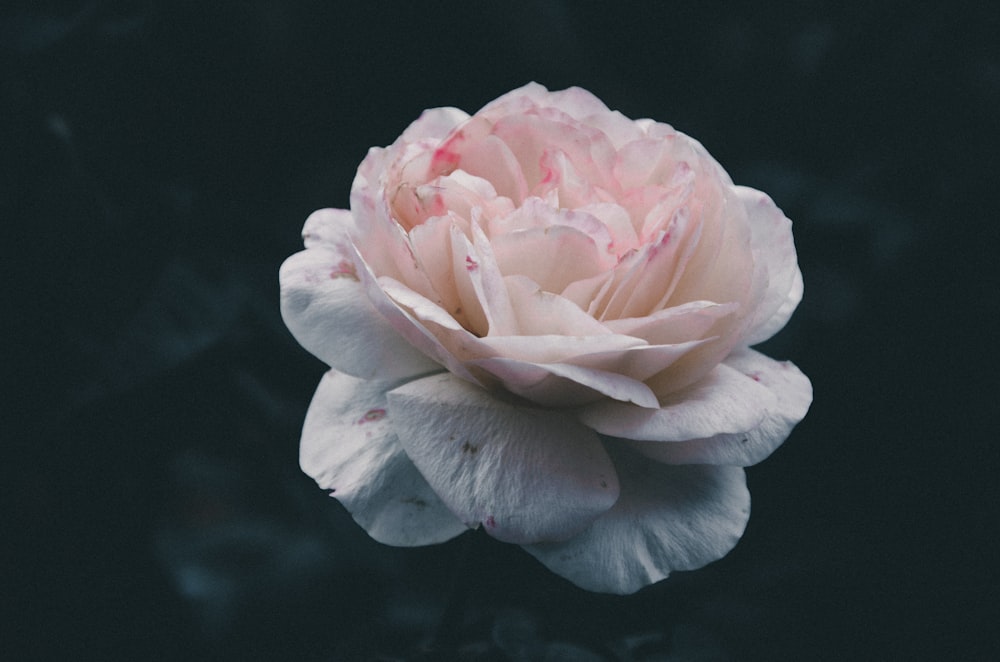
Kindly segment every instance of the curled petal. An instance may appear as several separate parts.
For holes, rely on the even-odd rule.
[[[330,366],[359,378],[382,379],[397,379],[425,373],[437,369],[437,365],[400,336],[389,323],[373,306],[359,280],[356,265],[342,252],[322,245],[295,254],[285,261],[279,272],[282,316],[288,328],[302,346]]]
[[[562,542],[529,545],[524,548],[551,570],[587,590],[626,595],[667,577],[672,571],[696,569],[722,557],[732,549],[742,535],[749,516],[750,500],[742,468],[721,466],[672,466],[649,462],[640,456],[620,450],[613,455],[622,485],[621,494],[615,506],[579,535]]]
[[[751,232],[751,242],[755,263],[755,278],[765,278],[767,283],[762,299],[757,308],[746,337],[747,344],[752,345],[768,339],[784,327],[802,298],[803,290],[802,276],[797,263],[797,257],[792,234],[792,223],[765,193],[747,187],[735,186],[734,190],[745,206],[749,220]]]
[[[300,451],[301,468],[341,502],[354,518],[374,539],[386,544],[401,546],[425,545],[443,542],[463,532],[466,528],[441,501],[403,451],[388,419],[385,391],[394,383],[357,379],[331,371],[324,376],[313,399],[305,420]]]
[[[350,233],[354,226],[354,220],[350,210],[334,209],[321,209],[310,214],[305,223],[302,232],[303,241],[306,248],[324,246],[336,249],[350,242]]]
[[[408,383],[388,392],[390,420],[405,450],[439,496],[467,527],[482,524],[492,537],[521,544],[566,539],[578,533],[615,504],[619,489],[616,472],[597,435],[564,414],[509,404],[449,374],[438,374]]]
[[[670,464],[719,464],[741,466],[750,466],[764,460],[787,438],[796,424],[804,418],[812,400],[812,388],[809,379],[790,362],[779,362],[749,349],[732,354],[724,363],[744,375],[746,379],[764,387],[774,395],[773,403],[765,409],[763,417],[758,424],[742,432],[724,433],[705,438],[679,442],[634,441],[629,444],[648,457]]]
[[[737,433],[751,429],[761,422],[766,411],[776,406],[776,397],[772,391],[728,365],[721,364],[696,384],[662,397],[659,409],[646,409],[620,402],[603,401],[581,408],[578,413],[580,420],[602,434],[629,439],[665,442],[676,442],[709,437],[724,433]]]
[[[443,139],[453,130],[469,118],[468,114],[459,109],[451,107],[440,107],[427,110],[403,132],[399,142],[408,143],[426,139]]]

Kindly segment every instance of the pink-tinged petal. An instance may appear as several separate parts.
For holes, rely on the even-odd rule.
[[[546,228],[539,228],[502,235],[493,240],[492,245],[500,271],[506,276],[519,275],[528,277],[543,290],[552,293],[562,292],[567,286],[576,281],[593,277],[606,272],[605,263],[609,256],[607,250],[602,251],[590,236],[568,226],[557,225]]]
[[[376,540],[385,544],[401,546],[429,545],[442,542],[461,534],[466,528],[441,501],[405,453],[394,432],[385,392],[396,383],[357,379],[331,371],[324,376],[313,399],[305,420],[300,450],[300,461],[303,471],[343,504],[358,523]]]
[[[538,111],[549,108],[553,108],[578,120],[587,116],[600,115],[610,112],[605,104],[590,92],[578,87],[572,87],[561,91],[551,92],[538,83],[532,82],[502,96],[483,107],[477,114],[496,119],[506,115]]]
[[[742,535],[749,517],[750,501],[743,468],[722,466],[672,466],[650,462],[639,455],[622,450],[612,454],[621,480],[621,495],[613,508],[580,534],[566,541],[525,546],[526,550],[551,570],[584,589],[602,593],[629,594],[665,578],[673,571],[696,569],[723,557],[734,547]]]
[[[681,208],[674,212],[669,224],[636,252],[626,257],[616,269],[616,279],[606,298],[606,302],[599,310],[599,320],[610,320],[649,315],[666,306],[684,276],[686,267],[698,247],[701,230],[701,225],[692,220],[687,208]]]
[[[596,352],[589,354],[570,357],[564,361],[575,365],[624,375],[632,379],[644,382],[646,380],[669,367],[693,350],[706,343],[713,342],[713,338],[704,339],[672,344],[635,346],[619,351]]]
[[[597,97],[590,92],[580,87],[572,87],[562,90],[548,93],[543,105],[554,107],[578,120],[594,116],[603,117],[611,113],[607,106]]]
[[[519,333],[523,335],[555,335],[580,336],[607,335],[611,333],[605,326],[582,310],[571,301],[555,294],[541,290],[538,285],[528,278],[516,275],[505,277],[504,279],[513,309],[517,317]]]
[[[609,201],[613,199],[607,192],[594,186],[577,171],[569,157],[562,150],[551,149],[543,151],[540,161],[540,167],[543,174],[542,178],[530,193],[530,195],[548,200],[552,198],[554,207],[569,209],[577,208],[590,204]]]
[[[441,107],[427,110],[404,131],[400,139],[401,142],[410,143],[427,139],[443,139],[457,127],[469,119],[469,115],[460,109],[449,107]]]
[[[482,304],[489,321],[489,330],[487,335],[507,335],[522,332],[508,289],[507,284],[494,251],[494,247],[486,235],[477,219],[471,226],[476,264],[467,264],[467,271],[477,295]]]
[[[482,524],[490,535],[503,541],[521,544],[568,539],[582,530],[614,505],[619,491],[616,473],[597,435],[562,413],[506,404],[483,390],[445,373],[413,381],[388,392],[389,419],[406,452],[443,501],[467,527]]]
[[[575,210],[575,214],[584,214],[595,217],[611,236],[611,242],[608,248],[610,253],[618,257],[639,245],[639,241],[634,229],[628,211],[618,204],[602,202],[585,205]]]
[[[708,438],[672,443],[640,441],[628,442],[635,448],[649,457],[669,464],[719,464],[741,466],[750,466],[764,460],[787,439],[795,425],[804,418],[812,401],[812,387],[809,379],[790,362],[778,362],[753,350],[746,349],[735,353],[726,359],[725,363],[745,375],[747,379],[765,387],[775,396],[775,403],[765,410],[763,418],[756,426],[744,432],[719,434]]]
[[[620,150],[623,146],[633,141],[642,139],[644,135],[640,127],[634,122],[618,111],[598,111],[592,114],[575,116],[584,124],[599,129],[610,139],[615,148]]]
[[[451,231],[458,219],[449,214],[430,218],[410,231],[409,239],[413,254],[420,269],[433,290],[421,294],[443,308],[460,322],[464,320],[461,309],[461,304],[452,266],[453,258],[451,252]]]
[[[577,358],[591,356],[618,356],[630,349],[647,346],[645,342],[639,339],[617,334],[604,334],[591,336],[539,335],[490,336],[480,339],[482,346],[490,350],[488,356],[502,356],[532,363],[548,363],[567,362],[575,364]]]
[[[281,312],[286,325],[301,345],[330,366],[359,378],[372,379],[397,379],[425,373],[438,368],[436,364],[411,346],[373,306],[359,280],[355,262],[345,253],[324,247],[316,247],[293,255],[283,263],[279,275],[281,290]]]
[[[656,408],[660,404],[651,389],[641,381],[616,373],[564,363],[546,364],[534,363],[501,357],[471,360],[465,364],[471,369],[477,368],[493,376],[507,390],[542,406],[565,407],[598,401],[604,396],[642,408]],[[478,373],[481,382],[488,383],[488,377]]]
[[[518,204],[527,196],[529,187],[520,163],[509,147],[498,137],[490,135],[462,147],[462,151],[457,153],[456,166],[469,174],[489,180],[493,185],[498,195],[503,196]]]
[[[680,391],[660,397],[661,405],[659,409],[646,409],[619,402],[604,401],[585,406],[577,414],[583,423],[605,435],[629,439],[665,442],[674,442],[705,438],[724,433],[739,433],[752,429],[762,421],[766,412],[776,406],[776,397],[774,393],[737,370],[721,363],[699,382]]]
[[[734,302],[726,303],[717,303],[709,301],[693,301],[688,303],[658,311],[648,316],[609,320],[604,323],[607,328],[615,333],[641,338],[652,345],[680,343],[710,337],[712,328],[738,310],[740,305]]]
[[[395,300],[408,295],[427,303],[431,308],[436,305],[401,283],[389,277],[376,278],[370,267],[359,254],[355,253],[353,262],[358,265],[357,275],[369,300],[378,312],[413,349],[421,353],[439,366],[443,366],[460,377],[474,383],[476,379],[463,367],[461,363],[424,324],[419,322],[403,303],[399,303]],[[449,319],[452,325],[457,325],[454,319],[445,314],[442,319]]]
[[[576,210],[556,208],[541,198],[528,197],[520,207],[505,215],[487,219],[484,229],[491,239],[496,240],[503,236],[524,231],[541,230],[558,226],[563,226],[577,231],[591,238],[602,256],[602,263],[606,268],[615,265],[615,237],[608,226],[600,216],[590,213],[590,209],[609,215],[613,214],[610,208],[616,208],[616,205],[601,203]]]
[[[302,236],[306,248],[325,246],[337,250],[350,242],[351,233],[354,227],[354,220],[350,210],[332,209],[315,210],[307,219],[303,227]]]
[[[802,277],[798,267],[792,232],[792,224],[766,194],[747,187],[737,186],[733,189],[745,206],[749,220],[756,278],[767,278],[767,287],[762,300],[758,305],[746,339],[747,344],[753,345],[768,339],[783,328],[794,311],[802,297]]]
[[[500,138],[510,149],[518,160],[530,191],[545,177],[541,167],[543,154],[548,150],[559,149],[567,155],[576,171],[594,186],[617,192],[617,183],[610,177],[611,167],[615,157],[614,149],[607,137],[599,131],[577,124],[572,125],[544,118],[537,115],[517,114],[500,118],[494,125],[493,134]]]

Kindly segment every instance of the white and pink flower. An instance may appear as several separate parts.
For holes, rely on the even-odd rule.
[[[749,348],[781,330],[800,301],[803,288],[789,221],[764,193],[735,185],[700,143],[660,122],[628,119],[580,88],[552,93],[533,83],[503,96],[471,117],[453,108],[428,109],[391,147],[371,149],[354,178],[350,210],[326,209],[309,216],[303,232],[306,248],[281,266],[282,315],[298,342],[332,368],[321,381],[304,424],[301,455],[303,469],[340,500],[372,537],[390,545],[421,545],[442,542],[479,525],[498,540],[520,544],[549,568],[589,590],[628,594],[677,570],[695,569],[726,554],[741,537],[750,511],[743,467],[759,462],[783,442],[811,405],[811,383],[792,363],[775,361]]]

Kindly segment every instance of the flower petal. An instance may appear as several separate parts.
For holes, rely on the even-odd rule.
[[[745,340],[749,346],[765,341],[784,327],[802,298],[803,290],[802,276],[797,263],[797,257],[792,234],[792,223],[766,194],[748,187],[734,186],[734,190],[746,207],[751,231],[751,244],[755,261],[755,277],[760,277],[756,271],[763,271],[768,282],[763,299],[758,306]]]
[[[443,542],[462,533],[466,528],[440,500],[404,452],[387,417],[385,390],[396,383],[356,379],[330,370],[322,379],[306,415],[300,450],[300,462],[303,470],[340,501],[372,538],[385,544],[404,546],[426,545]]]
[[[328,208],[318,210],[310,214],[303,227],[302,235],[305,248],[324,246],[336,248],[350,241],[350,233],[354,225],[353,214],[348,210]]]
[[[503,541],[521,543],[563,540],[580,532],[615,503],[619,489],[616,473],[597,435],[564,414],[504,403],[486,391],[445,373],[411,382],[388,392],[390,419],[405,450],[441,498],[468,527],[482,523],[490,535]]]
[[[442,139],[462,123],[469,119],[469,115],[462,110],[452,107],[439,107],[425,110],[418,119],[409,125],[400,138],[400,142],[407,143],[425,139]]]
[[[724,363],[746,375],[748,381],[762,385],[775,395],[775,404],[765,410],[762,420],[755,426],[744,432],[718,434],[707,438],[678,442],[667,443],[648,441],[630,441],[630,445],[648,457],[670,464],[720,464],[740,466],[750,466],[764,460],[787,438],[796,424],[804,418],[813,398],[810,380],[790,362],[778,362],[753,350],[746,349],[731,355]]]
[[[603,401],[581,408],[577,414],[581,421],[602,434],[629,439],[665,442],[676,442],[709,437],[723,433],[738,433],[752,429],[761,422],[766,411],[776,406],[776,396],[772,391],[730,366],[721,363],[704,378],[692,386],[661,397],[661,408],[647,409],[621,402]]]
[[[743,470],[737,467],[705,466],[671,466],[649,462],[637,454],[619,451],[613,455],[621,479],[621,494],[615,506],[582,533],[566,541],[525,546],[526,550],[553,571],[584,589],[604,593],[628,594],[667,577],[672,571],[696,569],[722,557],[732,549],[742,535],[749,517],[750,501]]]
[[[281,312],[286,325],[301,345],[330,366],[359,378],[376,379],[399,379],[429,372],[439,367],[400,336],[372,305],[359,281],[355,264],[342,252],[323,244],[290,256],[278,272],[281,288]]]
[[[467,361],[469,367],[477,367],[496,377],[505,389],[541,405],[557,407],[571,406],[598,400],[602,395],[624,403],[633,403],[641,408],[657,408],[659,404],[655,395],[643,382],[624,375],[593,368],[564,363],[541,364],[500,357]]]

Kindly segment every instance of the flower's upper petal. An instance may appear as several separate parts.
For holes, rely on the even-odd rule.
[[[492,537],[521,544],[566,539],[580,532],[615,503],[619,489],[616,472],[597,435],[564,414],[505,403],[483,390],[446,373],[413,381],[388,392],[389,418],[405,450],[440,497],[467,526],[482,524]]]
[[[306,416],[300,450],[300,461],[303,470],[340,501],[371,537],[384,544],[410,546],[440,543],[461,533],[467,529],[442,502],[404,452],[387,417],[385,390],[396,383],[357,379],[330,370],[322,379]]]
[[[792,223],[765,193],[747,187],[735,186],[734,190],[745,206],[749,219],[751,234],[751,242],[755,263],[755,278],[766,278],[767,286],[762,300],[758,305],[745,340],[750,345],[765,341],[784,327],[802,298],[803,285],[792,234]]]
[[[441,107],[425,110],[403,133],[399,141],[409,143],[427,139],[443,139],[453,130],[469,118],[468,114],[459,109],[451,107]]]
[[[621,480],[621,494],[615,506],[580,534],[566,541],[529,545],[524,548],[553,571],[584,589],[603,593],[628,594],[667,577],[672,571],[696,569],[722,557],[734,547],[743,533],[749,516],[750,500],[742,468],[722,466],[672,466],[650,462],[636,454],[619,450],[613,455]]]
[[[607,106],[599,99],[587,90],[577,87],[572,87],[561,91],[551,92],[538,83],[532,82],[507,93],[486,105],[475,115],[498,119],[507,115],[545,108],[555,108],[577,120],[592,115],[600,115],[609,112]]]
[[[760,423],[766,411],[776,406],[776,396],[772,391],[728,365],[721,364],[696,384],[662,397],[660,409],[641,408],[623,402],[603,401],[582,407],[577,413],[581,421],[602,434],[629,439],[663,442],[676,442],[709,437],[724,433],[739,433],[752,429]]]
[[[356,265],[345,252],[328,245],[319,245],[288,257],[279,271],[281,290],[281,312],[286,325],[301,345],[328,365],[359,378],[374,379],[398,379],[428,372],[440,368],[400,336],[370,302],[358,278]]]
[[[647,441],[633,441],[629,444],[648,457],[670,464],[720,464],[742,466],[751,466],[768,457],[789,435],[796,424],[804,418],[812,400],[812,388],[809,379],[790,362],[779,362],[753,350],[746,349],[733,353],[724,363],[746,376],[747,380],[765,387],[775,396],[773,404],[764,411],[764,415],[759,423],[746,431],[723,433],[706,438],[670,443]]]

